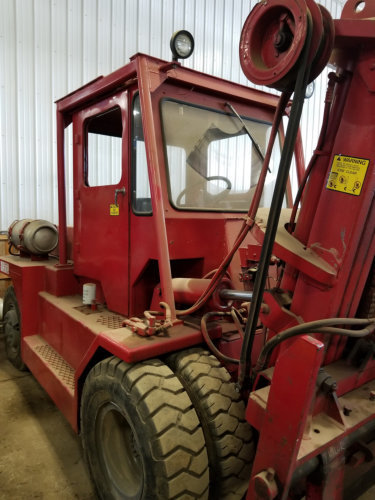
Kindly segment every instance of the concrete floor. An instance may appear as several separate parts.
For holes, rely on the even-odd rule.
[[[17,371],[5,358],[3,337],[0,332],[0,500],[26,500],[33,499],[56,500],[68,500],[75,499],[84,500],[95,499],[95,495],[84,463],[80,440],[48,396],[30,373]],[[375,485],[363,495],[357,500],[375,500]]]
[[[5,358],[3,337],[0,333],[0,500],[18,500],[41,499],[49,500],[94,499],[95,495],[84,463],[80,441],[49,397],[29,372],[18,372]]]

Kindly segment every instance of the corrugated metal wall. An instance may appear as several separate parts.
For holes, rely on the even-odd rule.
[[[131,55],[139,51],[170,60],[169,41],[171,33],[183,27],[194,34],[196,45],[194,56],[185,62],[186,66],[244,84],[249,85],[240,68],[238,53],[238,46],[242,25],[255,1],[243,0],[0,0],[0,128],[1,132],[0,151],[0,230],[5,230],[13,219],[26,217],[44,218],[57,222],[57,201],[55,107],[54,101],[101,74],[106,74],[126,63]],[[316,92],[305,108],[302,129],[307,157],[311,154],[318,131],[325,86],[325,73],[317,81]],[[336,17],[340,16],[342,0],[319,0]],[[68,190],[72,188],[71,172],[66,175]]]

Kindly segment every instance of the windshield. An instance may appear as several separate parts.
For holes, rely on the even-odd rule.
[[[250,138],[241,120],[228,109],[228,113],[195,106],[190,104],[164,99],[161,104],[162,122],[167,159],[170,201],[177,209],[192,210],[247,211],[257,183],[262,164],[261,153],[264,157],[271,129],[271,124],[255,121],[245,117],[241,117],[252,138]],[[277,139],[273,153],[260,206],[270,206],[280,155],[280,145]]]

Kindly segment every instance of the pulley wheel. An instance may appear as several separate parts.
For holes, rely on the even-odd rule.
[[[288,84],[290,78],[286,78],[289,74],[295,72],[295,67],[305,44],[308,23],[306,4],[304,0],[271,0],[257,3],[246,20],[242,30],[240,42],[240,60],[242,69],[246,77],[254,83],[268,86],[283,90]]]
[[[318,4],[313,0],[305,0],[308,11],[311,16],[312,24],[312,36],[309,53],[309,59],[308,64],[311,65],[313,64],[316,58],[318,52],[322,45],[323,37],[323,20],[322,16],[321,11]]]
[[[331,15],[327,9],[323,5],[318,4],[319,9],[320,9],[323,21],[323,34],[322,41],[312,65],[310,76],[310,81],[314,80],[321,72],[327,64],[329,60],[334,46],[335,34],[335,29],[333,20]]]
[[[313,80],[320,72],[328,61],[332,46],[334,33],[332,19],[327,11],[316,4],[314,0],[287,0],[283,2],[279,0],[268,0],[257,4],[246,20],[242,31],[240,43],[240,59],[242,68],[246,76],[255,83],[272,87],[282,91],[293,91],[299,67],[299,59],[306,42],[306,38],[309,19],[312,26],[312,35],[308,58],[308,65],[312,68],[309,82]]]

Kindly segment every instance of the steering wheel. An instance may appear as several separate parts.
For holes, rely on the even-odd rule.
[[[207,182],[215,180],[220,180],[224,181],[227,185],[225,189],[219,193],[214,195],[209,195],[216,198],[222,197],[224,195],[222,194],[227,195],[232,188],[232,184],[230,180],[226,177],[224,176],[216,175],[214,176],[204,177],[203,180],[207,181]],[[179,194],[175,202],[176,206],[180,206],[181,199],[182,199],[184,195],[193,189],[202,184],[202,181],[200,181],[196,183],[188,186],[183,189]]]

